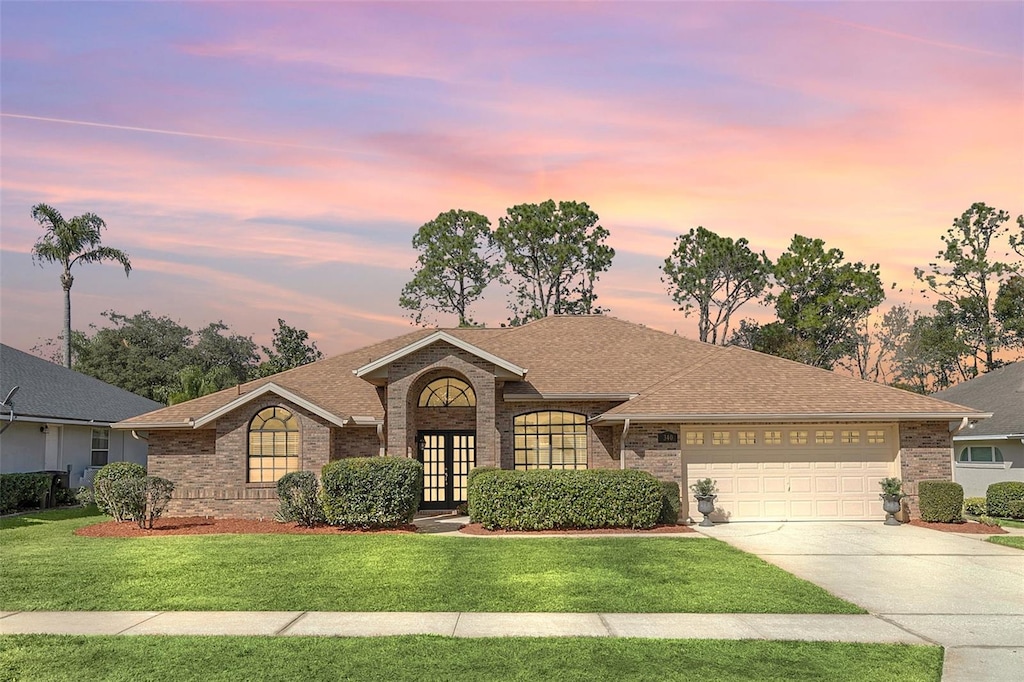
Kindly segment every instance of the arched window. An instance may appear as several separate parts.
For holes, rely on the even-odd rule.
[[[963,449],[959,456],[959,462],[984,463],[1003,463],[1004,461],[1002,453],[998,447],[990,446],[970,446]]]
[[[418,407],[476,407],[475,393],[469,384],[459,379],[452,377],[446,377],[432,381],[424,388],[419,397]]]
[[[275,482],[286,473],[299,470],[299,435],[298,421],[292,413],[283,407],[276,406],[262,409],[250,422],[249,433],[248,481],[258,483]]]
[[[587,469],[587,429],[586,416],[569,412],[551,411],[540,411],[514,417],[514,464],[516,469]]]

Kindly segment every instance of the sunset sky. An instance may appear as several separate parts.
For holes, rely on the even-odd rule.
[[[32,204],[48,202],[68,217],[92,210],[107,221],[104,243],[129,251],[135,268],[128,279],[116,264],[79,267],[72,293],[75,328],[102,322],[101,311],[164,313],[195,329],[215,319],[266,344],[278,317],[307,330],[327,355],[409,331],[410,322],[396,301],[416,256],[409,242],[420,224],[451,208],[476,210],[496,223],[509,205],[550,199],[586,201],[600,216],[618,256],[598,284],[599,301],[618,317],[695,337],[696,321],[673,309],[657,270],[678,234],[699,225],[777,256],[795,233],[822,238],[854,261],[880,262],[883,281],[907,287],[884,304],[911,299],[913,268],[932,260],[951,221],[977,200],[1018,214],[1024,211],[1024,4],[1019,2],[703,3],[552,3],[542,2],[288,3],[0,2],[0,134],[0,313],[0,339],[24,350],[61,331],[59,267],[34,265],[29,252],[41,229],[29,216]],[[475,318],[494,327],[507,318],[505,290],[496,282],[475,309]],[[764,318],[769,312],[753,304],[742,315]]]

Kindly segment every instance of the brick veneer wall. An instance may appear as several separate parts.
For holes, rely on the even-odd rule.
[[[498,434],[500,457],[500,467],[506,469],[514,469],[514,417],[531,412],[552,410],[571,412],[584,415],[590,418],[603,413],[618,404],[614,402],[601,402],[563,401],[553,402],[537,401],[507,402],[499,395],[498,409],[495,422]],[[618,468],[618,452],[613,429],[609,427],[601,427],[595,428],[588,425],[588,468]]]
[[[247,483],[248,429],[252,418],[263,408],[278,405],[288,408],[298,419],[300,432],[300,468],[318,473],[337,448],[335,440],[347,440],[345,436],[333,437],[331,431],[342,430],[300,407],[268,394],[219,418],[214,429],[170,431],[154,430],[150,432],[148,465],[150,474],[167,478],[175,484],[175,490],[166,514],[172,516],[206,515],[245,518],[270,518],[278,508],[275,483]],[[373,443],[377,442],[375,429],[357,429],[373,433]],[[358,436],[354,436],[352,443],[366,443]],[[374,445],[371,455],[378,450]]]
[[[952,480],[952,438],[948,421],[930,421],[926,422],[904,422],[899,425],[899,437],[901,468],[901,478],[903,482],[903,489],[907,494],[906,502],[910,515],[914,517],[919,516],[917,485],[921,480]]]
[[[330,460],[354,457],[371,457],[380,455],[381,444],[375,427],[351,427],[347,426],[342,428],[335,427],[331,428],[332,434]]]

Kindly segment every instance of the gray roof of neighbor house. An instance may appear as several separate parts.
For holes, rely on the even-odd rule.
[[[948,389],[935,393],[933,397],[972,407],[993,414],[991,418],[980,422],[968,432],[960,432],[960,436],[976,437],[983,436],[1024,436],[1024,359],[1005,366]]]
[[[335,423],[366,425],[366,419],[383,420],[384,410],[376,388],[369,380],[382,364],[422,342],[447,343],[442,336],[506,363],[505,370],[522,368],[526,375],[504,384],[503,394],[510,399],[571,399],[622,403],[601,417],[609,421],[670,419],[674,420],[723,419],[722,414],[745,418],[835,419],[838,415],[865,420],[898,419],[959,419],[964,416],[986,416],[976,410],[749,351],[706,344],[606,316],[551,316],[514,328],[457,329],[420,329],[395,338],[124,421],[117,428],[202,428],[220,415],[269,390],[316,405]],[[354,374],[359,369],[367,378]]]
[[[0,401],[16,386],[20,388],[12,398],[13,410],[16,418],[68,420],[108,424],[126,419],[164,407],[161,403],[137,395],[94,378],[0,343]],[[11,412],[3,406],[0,410],[0,420],[7,421]]]

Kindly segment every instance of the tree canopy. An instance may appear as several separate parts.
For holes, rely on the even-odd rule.
[[[267,357],[252,373],[257,377],[263,377],[310,363],[322,359],[323,355],[314,342],[309,340],[309,334],[304,330],[288,325],[284,320],[278,318],[278,329],[274,329],[272,347],[261,346],[262,353]]]
[[[500,219],[498,228],[493,234],[493,241],[500,253],[503,268],[502,281],[513,288],[509,305],[511,325],[555,314],[585,314],[603,312],[596,304],[595,284],[602,273],[608,270],[615,253],[613,248],[604,243],[610,233],[598,224],[599,216],[584,202],[548,200],[539,204],[520,204],[507,209],[507,214]]]
[[[488,284],[497,277],[500,270],[492,253],[488,251],[491,235],[490,221],[482,214],[463,210],[449,210],[421,226],[412,239],[413,247],[420,251],[413,277],[403,288],[399,302],[402,308],[408,309],[415,323],[420,324],[426,320],[428,310],[457,315],[459,327],[474,324],[469,312],[470,305],[480,298]]]
[[[673,251],[665,260],[661,268],[663,272],[662,282],[667,285],[668,293],[681,311],[688,317],[693,310],[697,310],[699,340],[714,344],[727,342],[732,315],[745,303],[762,295],[770,282],[771,264],[764,253],[756,254],[749,248],[747,239],[741,238],[735,241],[699,226],[677,237]]]

